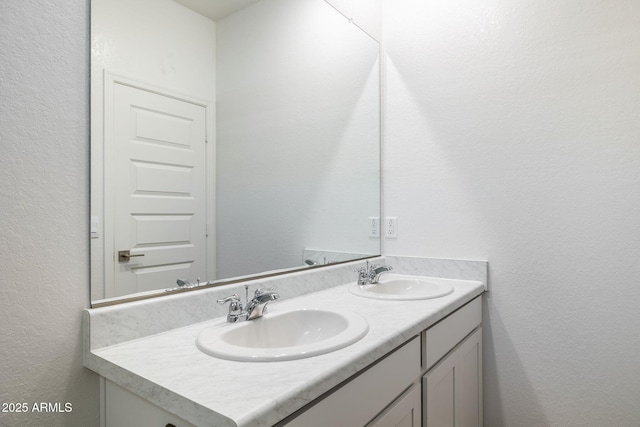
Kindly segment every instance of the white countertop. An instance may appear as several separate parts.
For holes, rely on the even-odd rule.
[[[238,362],[220,359],[202,353],[195,345],[196,338],[203,328],[226,322],[226,318],[219,318],[107,347],[88,351],[85,355],[85,365],[109,380],[129,390],[172,413],[198,426],[270,426],[285,418],[463,305],[484,292],[484,285],[481,281],[449,280],[454,287],[454,293],[437,299],[413,301],[384,301],[355,296],[343,285],[287,300],[278,300],[269,304],[269,313],[300,308],[320,308],[350,311],[360,314],[368,320],[370,328],[366,336],[350,346],[330,353],[299,360],[275,362]]]

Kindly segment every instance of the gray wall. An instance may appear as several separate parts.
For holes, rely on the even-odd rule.
[[[88,200],[89,181],[89,2],[76,0],[44,1],[3,0],[0,9],[0,314],[0,402],[27,402],[30,412],[25,414],[0,413],[0,426],[34,426],[89,427],[99,425],[98,377],[82,367],[81,310],[89,306]],[[70,413],[31,413],[32,405],[38,402],[72,404]]]
[[[485,427],[589,426],[640,426],[640,312],[640,47],[640,2],[633,0],[600,1],[596,0],[388,0],[383,18],[387,56],[387,110],[384,181],[386,215],[398,217],[399,239],[385,241],[385,254],[489,260],[490,291],[485,304]]]

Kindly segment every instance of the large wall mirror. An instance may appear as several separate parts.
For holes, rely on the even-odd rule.
[[[219,285],[245,278],[311,268],[380,254],[380,240],[373,224],[380,215],[380,52],[376,37],[375,1],[363,7],[371,10],[349,11],[350,0],[92,0],[91,129],[92,158],[91,231],[91,280],[93,305],[167,294],[166,289],[176,288],[178,279],[193,283],[210,281]]]

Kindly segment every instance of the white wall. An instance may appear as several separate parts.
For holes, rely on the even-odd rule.
[[[485,426],[495,427],[640,425],[640,366],[637,355],[640,351],[640,261],[640,2],[629,0],[607,2],[592,0],[553,1],[549,0],[388,0],[383,14],[387,60],[387,110],[384,178],[385,214],[399,217],[399,239],[386,241],[385,254],[478,259],[490,261],[490,289],[485,306]]]
[[[91,0],[92,18],[92,70],[100,80],[103,69],[186,95],[211,100],[215,94],[215,23],[199,14],[171,0]]]
[[[379,45],[322,0],[264,0],[217,22],[217,257],[218,279],[275,269],[302,266],[303,249],[321,249],[342,252],[379,254],[379,239],[369,239],[367,217],[379,215],[379,139]]]
[[[369,0],[365,1],[357,0],[324,0],[346,17],[350,19],[359,27],[376,40],[381,42],[382,34],[382,16],[381,12],[382,4],[382,0]]]
[[[97,426],[99,421],[98,377],[82,366],[81,310],[89,306],[89,245],[88,241],[89,145],[89,11],[87,1],[37,1],[3,0],[0,14],[0,317],[0,402],[26,402],[30,408],[37,402],[72,404],[71,413],[0,413],[0,426],[35,426],[78,427]]]

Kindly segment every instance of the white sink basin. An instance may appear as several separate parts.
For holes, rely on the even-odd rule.
[[[235,361],[280,361],[306,358],[334,351],[352,344],[365,336],[369,329],[368,322],[361,316],[354,313],[314,309],[300,309],[275,313],[270,313],[259,319],[232,324],[219,325],[206,328],[197,336],[196,345],[201,351],[212,356]]]
[[[436,298],[444,296],[453,292],[453,287],[447,279],[431,278],[415,276],[385,273],[381,278],[378,284],[359,286],[356,282],[349,286],[349,291],[354,294],[362,297],[386,300],[419,300]]]

